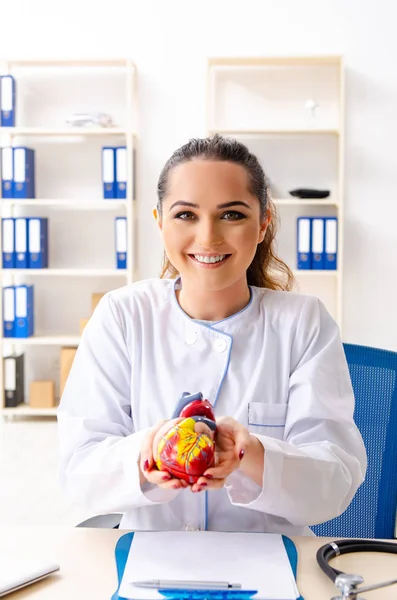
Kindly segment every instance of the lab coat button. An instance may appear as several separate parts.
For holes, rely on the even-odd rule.
[[[220,353],[225,351],[227,347],[227,342],[223,339],[216,339],[213,345],[213,349],[218,352]]]
[[[185,341],[188,345],[192,345],[196,343],[198,338],[197,332],[193,330],[191,331],[186,332]]]

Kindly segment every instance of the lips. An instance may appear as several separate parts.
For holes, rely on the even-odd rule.
[[[218,258],[214,260],[215,257],[206,256],[204,261],[203,258],[196,258],[200,255],[194,254],[188,254],[189,258],[197,265],[204,268],[218,268],[223,265],[227,262],[231,255],[232,254],[228,254],[218,255],[217,254]],[[219,261],[219,257],[223,258]]]

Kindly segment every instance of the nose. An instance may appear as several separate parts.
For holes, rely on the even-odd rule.
[[[197,225],[196,234],[196,243],[199,248],[205,249],[209,250],[216,246],[223,244],[223,239],[217,223],[210,219],[201,219]]]

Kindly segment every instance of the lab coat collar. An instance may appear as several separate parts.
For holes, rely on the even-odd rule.
[[[230,335],[242,328],[247,322],[257,318],[260,310],[260,303],[261,295],[256,288],[249,286],[250,292],[250,299],[247,305],[238,312],[222,320],[207,325],[198,322],[188,316],[183,310],[179,304],[176,295],[176,290],[183,288],[180,276],[175,281],[172,290],[174,308],[177,312],[179,317],[183,319],[185,328],[185,341],[188,343],[195,343],[198,328],[201,327],[207,329],[209,333],[222,333],[226,332]]]

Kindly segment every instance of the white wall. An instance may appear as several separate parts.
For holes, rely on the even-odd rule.
[[[142,278],[158,275],[161,244],[151,218],[151,208],[155,203],[156,181],[162,165],[172,151],[190,137],[205,135],[205,87],[206,59],[210,56],[286,54],[344,54],[346,62],[347,108],[345,265],[344,300],[344,340],[397,350],[397,168],[397,37],[395,33],[397,6],[392,0],[246,0],[239,2],[228,0],[202,0],[194,3],[188,0],[96,0],[56,0],[0,0],[1,29],[0,42],[0,57],[24,58],[101,57],[132,57],[138,66],[140,105],[138,182],[140,203],[140,270]]]

